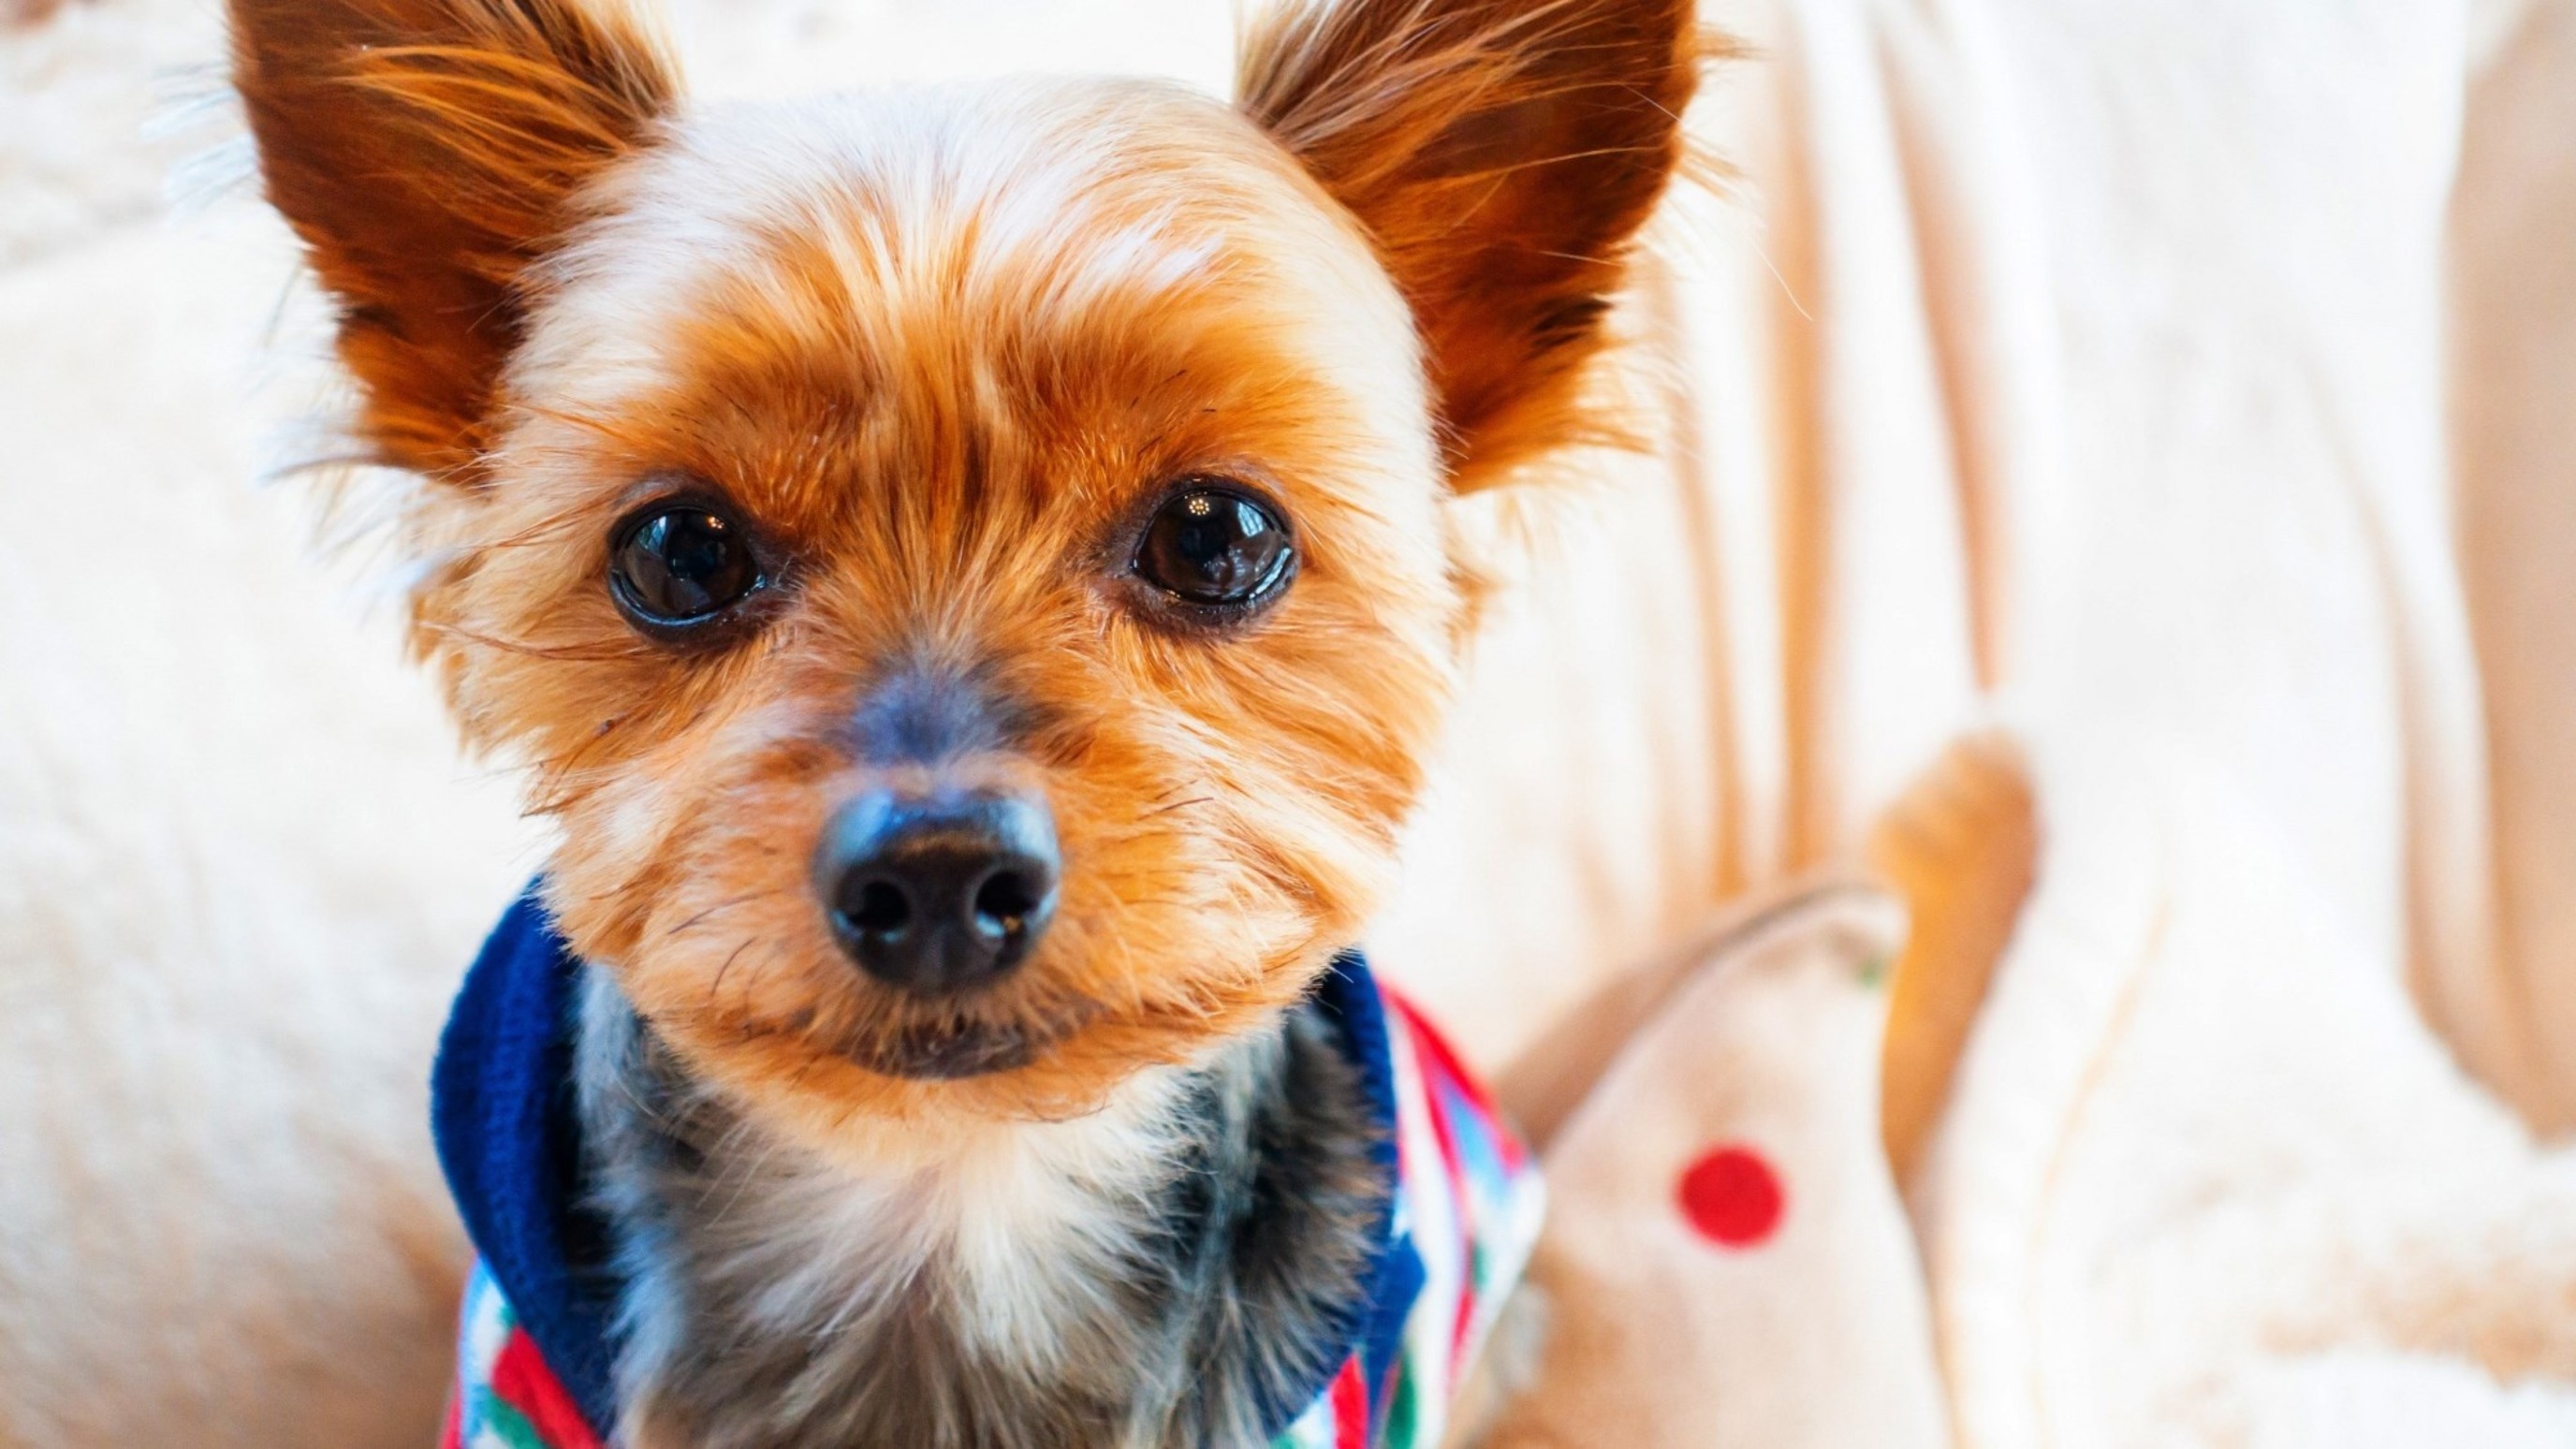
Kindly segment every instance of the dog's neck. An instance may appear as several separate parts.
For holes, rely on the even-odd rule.
[[[1194,1069],[1144,1075],[1101,1112],[1077,1121],[997,1125],[878,1169],[827,1160],[760,1128],[684,1070],[601,971],[590,972],[582,1007],[576,1084],[595,1203],[609,1222],[623,1294],[619,1389],[631,1449],[795,1449],[890,1444],[986,1449],[1173,1449],[1260,1443],[1262,1420],[1341,1355],[1340,1337],[1384,1220],[1386,1185],[1372,1158],[1380,1134],[1358,1074],[1317,1010],[1302,1007]]]

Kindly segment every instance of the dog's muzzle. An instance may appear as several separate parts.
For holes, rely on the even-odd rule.
[[[854,798],[833,815],[818,844],[814,864],[815,885],[841,950],[871,978],[899,990],[932,996],[965,992],[999,981],[1021,965],[1053,916],[1062,867],[1051,815],[1043,802],[1020,794],[977,791],[914,796],[877,788]]]

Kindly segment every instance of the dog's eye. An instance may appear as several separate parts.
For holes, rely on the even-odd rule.
[[[611,592],[630,617],[651,626],[687,625],[707,619],[745,598],[765,581],[742,527],[724,514],[702,504],[652,506],[628,522],[616,533],[611,556]]]
[[[1184,603],[1208,607],[1240,607],[1265,600],[1279,591],[1290,574],[1296,554],[1285,523],[1272,508],[1240,491],[1204,483],[1184,489],[1166,501],[1147,524],[1132,566],[1137,576]]]

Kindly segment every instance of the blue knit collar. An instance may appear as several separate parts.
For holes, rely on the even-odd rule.
[[[581,1139],[572,1086],[576,990],[584,965],[555,930],[541,899],[542,880],[533,884],[504,914],[464,979],[440,1043],[432,1078],[432,1127],[441,1165],[471,1240],[539,1352],[604,1443],[615,1420],[618,1283],[611,1265],[606,1225],[587,1207]],[[1385,1004],[1362,957],[1346,952],[1320,980],[1314,998],[1360,1073],[1381,1143],[1377,1155],[1392,1204],[1396,1196],[1396,1094]],[[1373,1384],[1396,1356],[1404,1323],[1425,1279],[1423,1263],[1392,1221],[1381,1222],[1364,1294],[1341,1314],[1338,1344],[1359,1354]],[[1316,1383],[1265,1409],[1274,1434],[1326,1392],[1344,1354],[1333,1354]]]

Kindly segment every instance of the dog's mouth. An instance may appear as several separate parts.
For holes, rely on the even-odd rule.
[[[845,1045],[843,1053],[865,1069],[887,1076],[926,1081],[967,1079],[1018,1069],[1031,1063],[1056,1037],[1031,1030],[1019,1024],[999,1025],[969,1024],[918,1027]]]
[[[1081,1028],[1098,1011],[1086,1008],[1060,1010],[1036,1019],[993,1020],[964,1014],[879,1022],[845,1034],[834,1046],[838,1053],[862,1068],[884,1076],[917,1081],[951,1081],[987,1076],[1027,1067]]]

